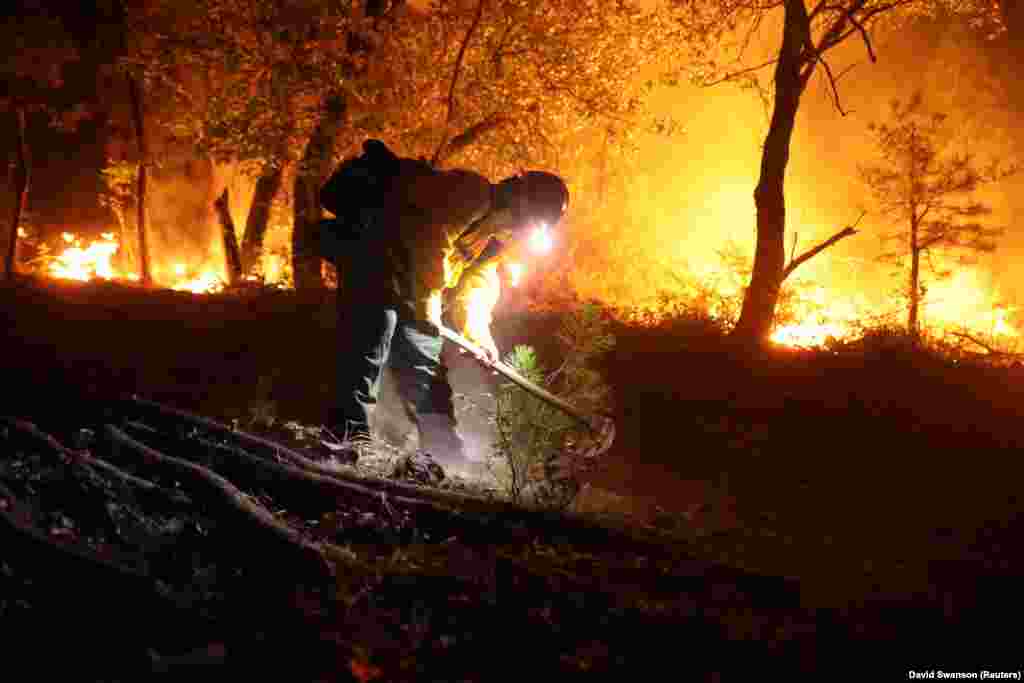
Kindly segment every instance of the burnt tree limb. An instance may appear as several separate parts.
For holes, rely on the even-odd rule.
[[[207,468],[177,457],[164,454],[129,436],[117,427],[107,424],[104,430],[107,437],[115,444],[133,453],[149,466],[169,471],[181,476],[196,502],[225,513],[236,522],[239,528],[252,530],[251,538],[264,545],[282,549],[291,554],[296,570],[314,580],[322,582],[334,574],[332,568],[325,560],[319,544],[307,541],[294,529],[277,519],[261,505],[253,500],[225,478]]]
[[[852,226],[847,226],[824,241],[793,258],[783,271],[783,280],[785,280],[795,269],[821,252],[845,238],[855,235],[858,231]]]

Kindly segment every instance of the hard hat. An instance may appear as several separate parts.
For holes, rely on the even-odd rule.
[[[536,220],[553,226],[559,222],[568,206],[569,194],[566,184],[558,175],[541,171],[528,171],[520,176],[523,190],[531,216]]]

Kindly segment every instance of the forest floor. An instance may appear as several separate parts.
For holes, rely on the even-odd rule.
[[[1000,626],[1020,613],[1021,369],[955,363],[902,348],[871,347],[837,353],[782,351],[754,359],[727,350],[714,338],[621,326],[605,369],[615,394],[618,440],[577,511],[563,516],[516,508],[454,477],[440,490],[387,481],[382,467],[325,468],[301,440],[273,432],[281,447],[261,442],[256,418],[269,413],[298,425],[320,425],[330,398],[336,347],[334,295],[303,299],[287,291],[205,296],[117,286],[21,280],[0,290],[3,388],[0,432],[0,604],[7,652],[18,653],[38,676],[73,667],[76,680],[176,680],[205,675],[244,675],[260,680],[490,681],[540,674],[643,680],[668,673],[682,680],[737,680],[751,672],[817,679],[869,674],[875,680],[906,680],[909,670],[1018,671],[1022,658],[1015,629]],[[553,317],[518,315],[498,320],[501,348],[528,342],[550,357]]]

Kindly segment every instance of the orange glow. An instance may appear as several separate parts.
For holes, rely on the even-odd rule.
[[[189,291],[195,293],[211,293],[219,291],[224,288],[224,283],[219,273],[211,269],[206,269],[190,279],[181,280],[171,285],[171,289],[179,291]]]
[[[496,267],[492,266],[484,269],[480,276],[472,279],[466,292],[461,296],[466,308],[466,316],[465,332],[469,339],[485,346],[493,347],[494,343],[490,328],[494,309],[500,296],[500,281]]]

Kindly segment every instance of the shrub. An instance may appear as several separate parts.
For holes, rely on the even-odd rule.
[[[498,387],[493,418],[496,429],[494,456],[497,462],[496,475],[510,498],[517,502],[529,502],[547,508],[563,509],[569,506],[580,490],[582,477],[594,464],[585,461],[584,455],[590,435],[576,420],[510,382]],[[564,320],[557,337],[564,354],[562,364],[552,372],[546,372],[532,347],[517,345],[504,361],[527,379],[586,411],[606,411],[610,404],[610,389],[600,371],[594,367],[595,360],[613,347],[615,339],[608,331],[610,321],[596,305],[586,304]]]

